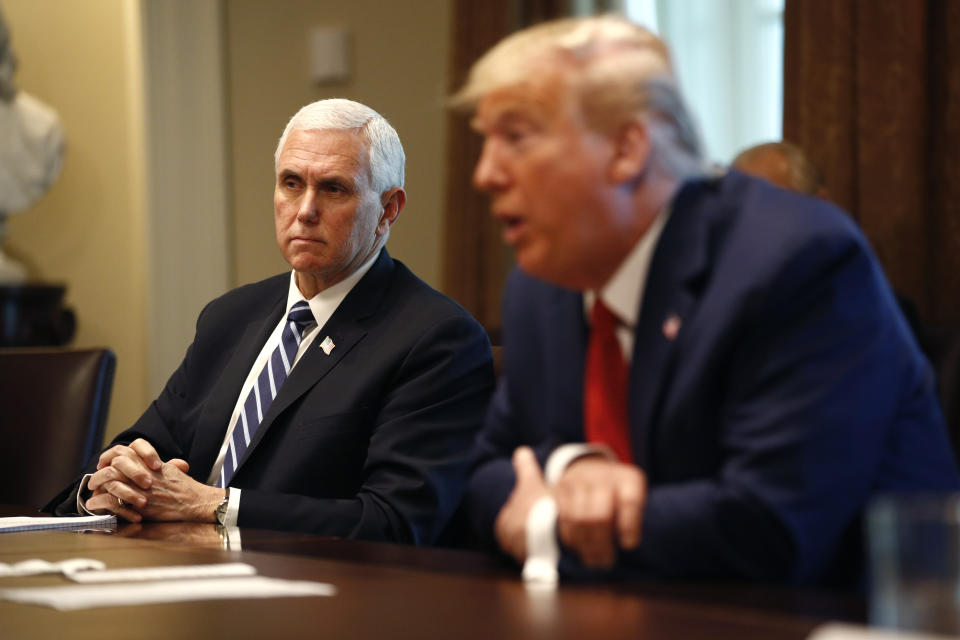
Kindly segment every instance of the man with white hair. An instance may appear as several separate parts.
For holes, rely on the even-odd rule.
[[[463,308],[426,285],[386,252],[385,241],[405,204],[403,148],[395,131],[377,112],[356,102],[338,99],[310,103],[289,120],[275,154],[274,216],[278,246],[293,271],[233,290],[208,304],[199,317],[194,343],[158,398],[131,428],[117,436],[81,481],[47,505],[58,512],[114,513],[127,520],[189,521],[305,531],[334,536],[426,544],[434,542],[458,502],[466,477],[470,448],[493,384],[492,358],[485,332]]]
[[[632,575],[728,577],[800,583],[855,582],[861,558],[859,521],[868,498],[881,491],[954,490],[960,482],[934,394],[933,374],[913,342],[869,246],[849,219],[828,203],[796,196],[740,174],[709,175],[701,159],[697,134],[675,83],[666,46],[649,31],[615,15],[550,22],[516,33],[495,46],[476,63],[453,104],[474,110],[473,127],[485,138],[473,182],[492,196],[491,208],[520,267],[509,277],[502,304],[505,368],[478,442],[479,457],[465,495],[464,509],[477,535],[523,562],[526,577],[547,579],[597,570]]]

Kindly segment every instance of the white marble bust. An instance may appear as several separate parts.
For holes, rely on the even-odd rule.
[[[36,98],[17,88],[13,82],[16,60],[11,44],[9,32],[2,14],[0,14],[0,284],[20,283],[26,279],[26,269],[3,254],[2,246],[7,217],[25,210],[38,200],[52,185],[59,173],[64,149],[64,135],[56,112]]]

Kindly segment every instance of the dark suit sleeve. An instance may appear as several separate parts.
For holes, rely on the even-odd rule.
[[[820,581],[837,564],[849,559],[838,558],[842,543],[850,534],[859,538],[858,516],[871,493],[887,488],[905,490],[956,486],[956,472],[944,445],[931,370],[917,352],[878,269],[863,246],[846,238],[814,238],[784,267],[767,291],[761,291],[716,390],[722,399],[717,405],[718,443],[723,462],[714,476],[651,487],[643,520],[643,541],[638,552],[623,555],[622,564],[674,576],[733,576],[803,583]]]
[[[190,383],[197,346],[195,342],[188,349],[184,359],[171,376],[162,392],[151,404],[133,426],[117,435],[103,451],[119,444],[126,445],[141,437],[153,445],[162,460],[187,457],[182,441],[183,435],[178,417],[182,415],[192,399],[187,390],[200,388],[199,382]],[[98,452],[86,465],[80,477],[48,502],[42,510],[60,516],[77,515],[76,501],[78,488],[83,475],[95,472],[100,455]],[[198,332],[209,305],[201,313],[197,322]],[[200,482],[205,482],[207,478],[197,478]],[[197,473],[196,469],[191,469],[191,473]]]
[[[419,336],[390,380],[376,415],[362,468],[359,489],[353,497],[329,499],[273,492],[262,487],[241,490],[239,526],[301,530],[331,536],[428,544],[435,540],[458,504],[466,479],[472,441],[478,431],[493,383],[491,350],[485,333],[474,320],[462,312],[433,325]]]
[[[514,449],[522,443],[517,439],[520,431],[509,429],[510,412],[508,395],[509,387],[505,377],[501,377],[490,405],[485,425],[476,444],[477,458],[464,499],[462,510],[471,538],[471,543],[485,549],[493,550],[497,548],[494,536],[494,524],[500,509],[508,498],[515,481],[511,458]]]
[[[485,417],[484,425],[474,445],[475,456],[471,475],[461,510],[463,518],[469,530],[472,544],[490,550],[497,548],[494,536],[494,525],[496,517],[512,490],[515,481],[511,455],[519,445],[531,446],[543,466],[554,448],[574,438],[562,436],[549,428],[547,424],[556,421],[546,415],[559,413],[576,424],[579,420],[580,407],[579,398],[571,397],[559,398],[553,397],[554,386],[546,382],[564,374],[558,371],[542,371],[543,342],[538,339],[545,333],[534,323],[530,324],[531,309],[542,310],[551,305],[530,287],[531,280],[516,269],[509,274],[505,291],[503,315],[505,327],[510,329],[504,353],[504,371],[499,380]],[[583,309],[578,295],[569,303],[577,309]],[[577,364],[572,363],[563,368],[572,376]],[[570,387],[577,389],[575,381]]]

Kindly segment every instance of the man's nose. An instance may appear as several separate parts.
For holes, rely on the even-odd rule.
[[[304,223],[314,223],[319,220],[321,207],[319,195],[318,191],[312,188],[308,188],[304,192],[299,204],[299,208],[297,214],[297,219]]]
[[[507,183],[507,175],[496,148],[496,143],[489,138],[484,141],[481,153],[473,174],[473,184],[479,191],[494,192],[503,188]]]

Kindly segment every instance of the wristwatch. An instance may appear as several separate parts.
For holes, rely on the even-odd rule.
[[[214,511],[214,515],[216,520],[219,525],[224,526],[226,518],[229,499],[230,488],[228,487],[225,491],[225,495]]]

